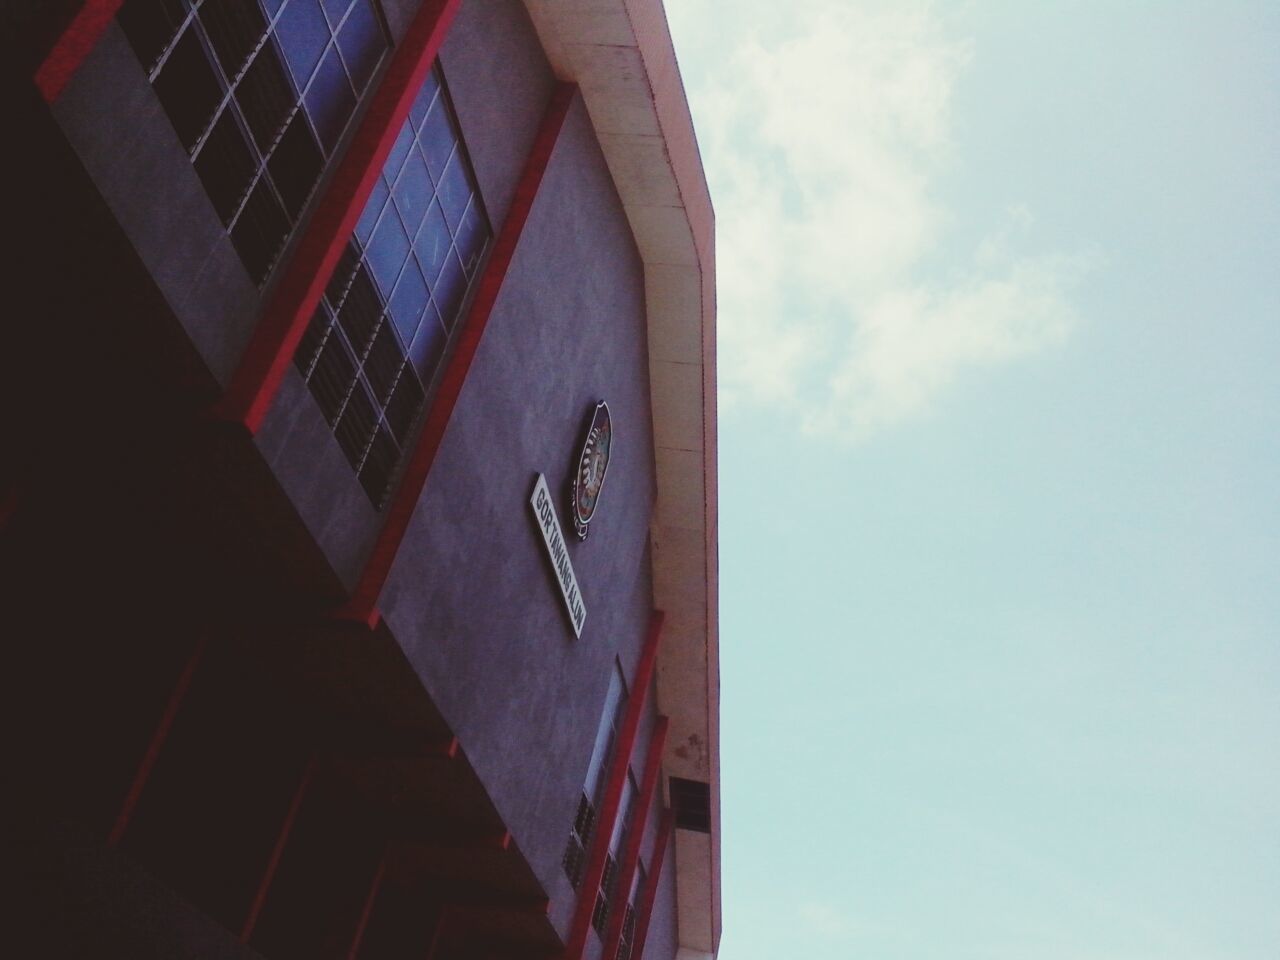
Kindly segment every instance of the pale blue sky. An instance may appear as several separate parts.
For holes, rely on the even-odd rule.
[[[879,960],[1276,960],[1280,946],[1280,3],[1057,3],[666,0],[717,210],[722,389],[720,499],[725,960],[872,958]]]

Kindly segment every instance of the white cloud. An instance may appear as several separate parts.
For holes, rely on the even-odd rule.
[[[728,7],[713,0],[684,0],[668,7],[684,63],[688,37],[700,70],[688,71],[687,83],[717,212],[720,378],[723,406],[767,404],[792,408],[805,429],[852,438],[927,412],[940,393],[969,370],[1010,361],[1061,341],[1077,322],[1069,300],[1070,287],[1086,263],[1081,258],[1020,256],[1011,248],[1030,223],[1029,212],[1014,207],[997,233],[985,239],[941,282],[925,277],[926,259],[935,254],[948,227],[949,215],[932,190],[951,158],[952,93],[973,53],[970,42],[952,37],[929,5],[828,0]]]
[[[827,903],[812,902],[800,904],[797,910],[801,928],[828,938],[838,938],[846,936],[852,929],[852,924],[842,911]]]

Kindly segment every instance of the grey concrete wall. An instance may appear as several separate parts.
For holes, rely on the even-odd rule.
[[[648,625],[652,597],[647,558],[648,528],[655,494],[642,264],[585,110],[579,101],[571,111],[383,598],[383,614],[465,749],[518,843],[552,900],[553,918],[562,931],[574,896],[559,864],[590,754],[615,656],[630,677]],[[583,635],[574,639],[528,503],[537,472],[546,474],[563,524],[567,522],[567,482],[583,438],[586,414],[602,396],[610,402],[615,432],[613,459],[590,537],[570,550],[588,612]],[[474,64],[474,76],[455,55],[448,79],[465,129],[476,82],[490,86],[491,107],[518,99],[488,74],[489,61]],[[483,184],[495,174],[484,149],[473,149]],[[502,204],[502,190],[485,195],[493,210]],[[524,157],[506,157],[506,170],[517,170]],[[487,18],[498,5],[474,4],[482,13]],[[457,27],[461,39],[472,28],[465,19]],[[491,115],[485,129],[503,129]]]
[[[674,832],[668,846],[653,908],[643,956],[634,960],[673,960],[678,951],[679,943],[677,916],[674,837]]]
[[[122,30],[113,22],[52,108],[68,140],[214,378],[225,385],[249,337],[259,309],[259,291],[243,267],[185,151]]]
[[[495,232],[505,220],[521,172],[556,83],[523,4],[517,0],[464,0],[439,56],[486,207]]]

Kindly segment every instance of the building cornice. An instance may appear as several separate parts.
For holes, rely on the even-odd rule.
[[[630,223],[645,269],[649,359],[657,496],[651,533],[655,606],[666,613],[666,633],[658,666],[658,702],[671,724],[663,766],[666,774],[711,784],[711,834],[676,829],[675,862],[681,955],[715,955],[721,930],[720,883],[717,477],[714,212],[661,0],[525,0],[546,53],[560,78],[578,85]]]

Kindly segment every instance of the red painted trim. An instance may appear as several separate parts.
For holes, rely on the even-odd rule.
[[[352,943],[347,955],[347,960],[357,960],[362,940],[372,913],[387,867],[388,855],[384,852],[373,878],[353,938]]]
[[[318,756],[313,754],[309,760],[297,787],[266,866],[240,934],[240,942],[248,944],[266,901],[268,893],[297,817],[299,810],[313,780],[318,766]]]
[[[617,906],[611,910],[604,938],[604,958],[615,958],[622,935],[627,903],[639,861],[639,856],[650,809],[660,783],[662,757],[669,726],[669,719],[662,715],[656,722],[650,741],[632,829],[621,856],[615,893]]]
[[[611,762],[598,816],[592,839],[564,954],[566,960],[581,960],[586,946],[591,918],[606,862],[610,841],[616,825],[631,755],[649,692],[661,635],[663,613],[655,610],[651,617],[649,630],[631,686],[631,693],[617,737],[615,752]]]
[[[656,840],[649,873],[636,910],[636,927],[631,956],[632,960],[642,960],[647,933],[665,856],[674,824],[674,812],[668,808],[664,814]]]
[[[208,632],[202,634],[177,681],[151,739],[135,773],[107,839],[108,846],[115,846],[121,841],[174,723],[182,703],[190,687],[197,669],[204,656],[208,642]]]
[[[97,44],[122,5],[123,0],[84,0],[83,4],[57,39],[35,72],[33,80],[46,103],[53,103]]]
[[[227,389],[213,411],[215,417],[241,423],[252,433],[257,432],[271,405],[340,256],[353,231],[462,0],[423,0],[370,104],[351,143],[344,154],[276,288]]]
[[[430,942],[423,960],[435,960],[438,950],[442,945],[447,926],[451,926],[454,918],[452,908],[448,905],[443,905],[438,913]]]
[[[383,526],[351,599],[335,615],[362,623],[377,617],[378,600],[421,494],[504,281],[566,117],[578,89],[575,84],[561,83],[554,92],[516,189],[515,196],[478,283],[476,293],[459,332],[458,341],[449,360],[403,476],[387,508]]]

